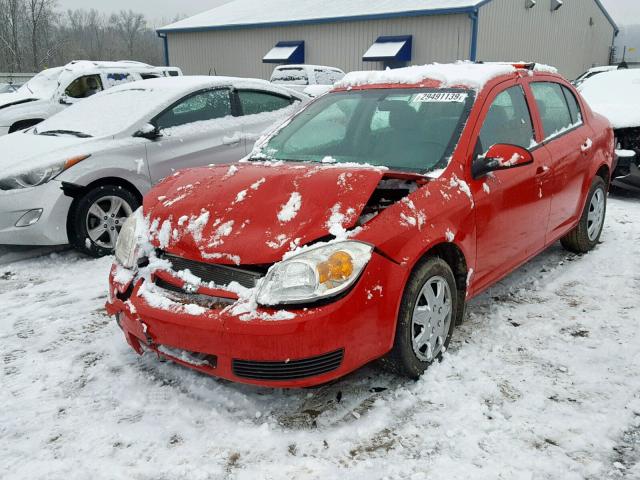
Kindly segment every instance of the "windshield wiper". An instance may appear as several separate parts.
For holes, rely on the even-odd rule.
[[[42,132],[38,132],[38,135],[47,135],[51,136],[66,135],[70,135],[75,136],[81,138],[91,138],[92,136],[88,134],[81,132],[70,130],[50,130],[48,131]]]

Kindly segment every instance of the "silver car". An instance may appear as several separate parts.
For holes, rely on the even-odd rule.
[[[225,77],[176,77],[149,80],[122,85],[96,95],[67,109],[32,128],[0,137],[0,244],[33,245],[54,245],[70,243],[90,255],[99,256],[111,253],[124,220],[141,204],[142,196],[156,183],[178,169],[239,160],[250,152],[255,141],[263,132],[296,112],[308,97],[273,85],[266,81]]]

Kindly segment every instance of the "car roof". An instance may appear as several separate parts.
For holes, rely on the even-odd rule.
[[[304,98],[304,96],[288,89],[277,86],[265,80],[222,76],[181,76],[177,77],[167,77],[157,78],[123,84],[112,88],[111,91],[132,90],[158,90],[178,92],[210,88],[231,86],[236,88],[255,89],[259,89],[268,91],[290,97]]]
[[[501,77],[512,76],[518,71],[527,71],[529,75],[535,75],[536,73],[557,74],[557,70],[553,67],[541,64],[521,62],[505,62],[477,63],[466,61],[461,61],[449,64],[432,64],[379,71],[364,71],[348,73],[342,80],[336,83],[336,89],[371,88],[393,85],[408,87],[413,86],[417,87],[422,86],[426,83],[436,83],[440,88],[455,87],[465,87],[480,91],[488,82]]]

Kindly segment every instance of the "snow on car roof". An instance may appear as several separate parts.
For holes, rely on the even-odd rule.
[[[480,5],[483,0],[378,0],[374,2],[369,0],[324,0],[320,3],[316,0],[269,0],[269,8],[256,8],[256,0],[235,0],[213,9],[163,27],[157,31],[164,31],[199,28],[207,28],[254,25],[277,23],[293,23],[303,21],[370,16],[439,10],[466,9]]]
[[[137,90],[147,90],[170,91],[174,92],[190,89],[205,88],[232,85],[237,88],[257,88],[274,92],[283,95],[301,97],[296,93],[284,88],[279,87],[265,80],[259,79],[219,76],[179,76],[177,77],[163,77],[122,84],[112,88],[108,91]]]
[[[391,70],[377,71],[367,71],[351,72],[334,85],[338,88],[348,88],[366,85],[385,84],[418,84],[427,80],[440,81],[443,87],[452,86],[467,86],[474,89],[481,89],[486,83],[495,78],[517,72],[513,64],[480,64],[469,62],[457,62],[452,64],[434,64],[419,66],[413,66]]]
[[[335,88],[349,88],[367,85],[398,84],[419,84],[424,81],[431,80],[440,82],[442,87],[461,86],[466,86],[473,89],[480,90],[488,82],[501,76],[514,73],[520,68],[527,68],[532,73],[557,73],[557,69],[548,65],[523,62],[506,62],[476,63],[468,61],[459,61],[451,64],[433,64],[380,71],[359,71],[349,73],[341,80],[335,84]]]
[[[579,88],[579,91],[594,111],[607,117],[615,129],[640,126],[640,73],[640,69],[624,69],[602,73],[585,80]]]

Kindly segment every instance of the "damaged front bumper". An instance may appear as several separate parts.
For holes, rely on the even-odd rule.
[[[611,183],[615,187],[640,194],[640,127],[637,128],[619,129],[615,131],[618,149],[616,150],[617,164],[614,171],[613,178]]]
[[[232,314],[225,299],[214,300],[204,313],[190,314],[183,310],[169,309],[151,305],[140,292],[145,281],[157,282],[157,278],[181,286],[180,279],[169,277],[166,271],[150,280],[135,278],[125,284],[115,281],[117,265],[111,271],[109,298],[106,307],[109,314],[115,316],[130,346],[139,354],[149,351],[189,368],[236,382],[273,387],[305,387],[322,384],[343,376],[388,352],[393,344],[398,309],[407,272],[405,268],[375,253],[358,282],[346,295],[333,301],[307,307],[287,308],[287,319],[279,319],[281,311],[259,308],[249,317]],[[205,296],[213,292],[200,289],[190,294]]]

